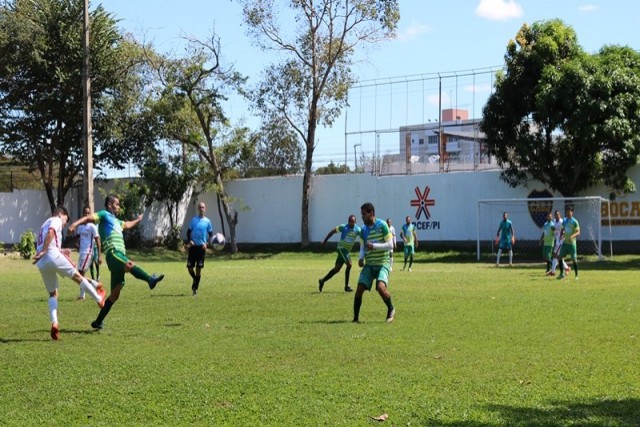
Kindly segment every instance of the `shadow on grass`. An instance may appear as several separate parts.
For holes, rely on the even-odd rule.
[[[501,418],[501,422],[490,424],[464,420],[443,422],[436,419],[427,420],[425,425],[436,426],[466,426],[470,427],[499,425],[520,426],[564,426],[568,425],[598,427],[611,426],[640,426],[640,399],[632,398],[619,400],[594,400],[590,402],[571,402],[563,401],[553,402],[546,408],[535,408],[518,406],[498,405],[490,405],[486,407],[489,411],[494,412]]]
[[[53,341],[49,338],[33,339],[13,338],[0,338],[0,344],[25,343],[24,342],[45,342]]]
[[[337,324],[348,324],[353,323],[349,320],[316,320],[314,321],[300,321],[301,324],[324,324],[328,325]]]

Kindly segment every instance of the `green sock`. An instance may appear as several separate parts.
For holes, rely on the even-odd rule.
[[[150,278],[150,275],[146,273],[143,269],[136,265],[131,269],[131,274],[138,279],[148,282]]]

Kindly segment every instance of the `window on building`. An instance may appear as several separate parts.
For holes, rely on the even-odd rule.
[[[420,138],[419,141],[419,145],[424,145],[424,138]]]

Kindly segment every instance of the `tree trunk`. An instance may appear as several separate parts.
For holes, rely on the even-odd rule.
[[[303,248],[308,247],[310,243],[309,232],[309,215],[310,193],[312,174],[312,163],[314,148],[315,132],[316,128],[314,120],[310,120],[308,130],[306,144],[306,152],[304,174],[303,178],[302,195],[301,228],[301,245]]]

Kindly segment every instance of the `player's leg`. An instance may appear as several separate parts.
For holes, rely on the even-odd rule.
[[[358,285],[354,297],[354,301],[353,310],[354,316],[352,322],[359,323],[359,314],[362,302],[362,296],[366,290],[370,290],[372,283],[374,279],[370,266],[365,265],[362,269],[360,273],[358,281]]]
[[[46,289],[49,295],[48,302],[48,311],[51,324],[50,336],[54,340],[59,340],[58,307],[58,280],[56,271],[53,265],[45,262],[41,266],[39,261],[37,264],[44,282]]]
[[[405,244],[403,250],[404,258],[404,262],[402,270],[405,271],[406,268],[409,255],[409,246]]]
[[[344,288],[345,292],[352,292],[353,290],[349,285],[350,274],[352,266],[352,262],[349,254],[348,251],[345,255],[345,266],[346,264],[345,273],[345,286]]]
[[[322,292],[323,287],[325,283],[341,270],[343,264],[345,263],[348,256],[348,252],[344,250],[340,249],[336,249],[337,254],[334,266],[324,277],[318,280],[319,288],[319,292]]]
[[[390,266],[389,271],[392,271],[393,269],[394,256],[393,258],[394,251],[392,250],[389,251],[390,261]]]
[[[578,278],[578,272],[577,253],[577,246],[574,242],[572,245],[571,259],[572,257],[574,272],[576,281]]]
[[[107,265],[111,274],[111,290],[109,295],[99,313],[95,321],[90,324],[95,329],[102,329],[104,320],[110,311],[112,307],[119,298],[121,290],[124,285],[124,281],[126,269],[126,265],[129,261],[126,257],[121,255],[117,256],[109,253],[106,257]]]
[[[383,266],[384,267],[380,267],[377,277],[376,289],[378,293],[387,307],[386,321],[390,323],[394,320],[395,314],[395,309],[391,299],[391,295],[388,290],[388,272],[387,268]]]
[[[502,252],[502,248],[500,246],[497,253],[496,264],[497,267],[499,265]]]
[[[127,259],[125,266],[125,271],[130,273],[136,278],[143,281],[147,282],[150,289],[154,289],[158,282],[164,279],[164,274],[156,275],[154,274],[150,275],[144,270],[133,262]],[[113,256],[123,257],[123,255],[119,253]]]
[[[509,265],[512,266],[513,260],[513,251],[511,247],[509,249],[508,255],[509,253]]]
[[[408,271],[410,272],[412,271],[412,267],[414,255],[414,246],[410,246],[409,249],[409,267]]]

